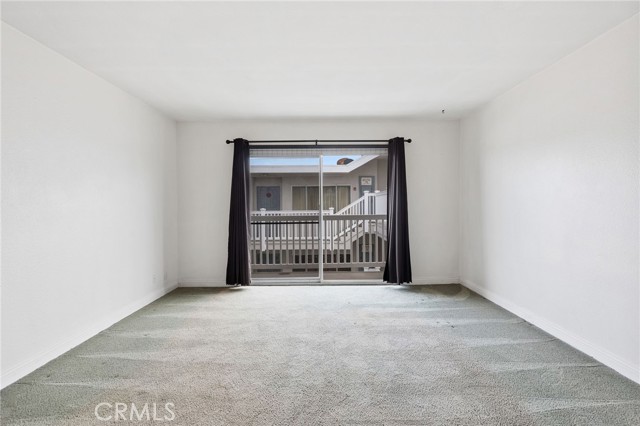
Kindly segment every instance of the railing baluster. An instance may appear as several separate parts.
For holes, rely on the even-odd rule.
[[[350,233],[350,227],[349,229],[350,222],[349,220],[345,220],[344,228],[345,228],[344,232],[343,249],[343,262],[346,266],[347,260],[348,248],[347,246]]]
[[[351,222],[350,220],[346,220],[345,229],[344,250],[344,260],[345,266],[348,262],[347,261],[348,251],[349,253],[349,248],[348,244],[351,238]]]
[[[359,219],[356,224],[356,239],[355,244],[356,250],[356,262],[360,262],[362,258],[361,251],[362,253],[362,246],[360,243],[360,226],[361,220]],[[363,231],[362,236],[362,242],[364,245],[365,239],[365,235]]]
[[[325,218],[321,233],[323,240],[322,249],[323,263],[325,269],[328,262],[328,252],[330,243],[328,237],[331,220]]]
[[[287,225],[287,263],[293,265],[294,261],[293,244],[293,236],[294,232],[293,231],[293,222],[292,222]]]
[[[326,251],[326,263],[333,263],[332,259],[333,247],[333,230],[334,220],[330,220],[326,229],[327,235],[327,242],[325,247]]]
[[[372,220],[370,225],[369,226],[371,231],[370,232],[370,260],[371,262],[375,262],[377,257],[376,255],[377,249],[377,220]]]
[[[367,242],[369,237],[367,233],[366,232],[366,218],[363,218],[361,221],[362,235],[362,239],[363,243],[360,255],[361,262],[365,262],[365,264],[367,259],[366,256]]]
[[[301,225],[299,222],[298,225],[298,264],[302,263],[302,259],[301,258],[302,254],[301,243]]]
[[[385,238],[382,238],[382,244],[381,249],[382,247],[381,256],[381,260],[382,262],[386,262],[386,242],[387,244],[386,237],[388,236],[385,236]],[[385,231],[383,232],[386,232],[387,224],[385,219],[382,223],[383,223],[383,228]]]
[[[254,240],[255,249],[256,263],[256,264],[260,264],[261,249],[260,246],[260,226],[262,225],[256,224],[255,227],[255,232],[256,232]]]
[[[272,238],[273,246],[273,261],[274,265],[278,265],[277,258],[277,241],[279,229],[279,224],[275,223],[273,225],[272,223],[273,229],[273,240]]]
[[[312,259],[312,263],[317,263],[316,260],[316,252],[315,245],[317,238],[318,235],[316,231],[315,226],[319,226],[319,221],[317,225],[312,225],[312,242],[311,240],[312,246],[311,253]],[[319,248],[319,243],[318,246]]]
[[[256,262],[258,265],[261,264],[261,259],[262,253],[260,244],[259,240],[261,237],[261,225],[256,224],[256,244],[257,248],[256,253]]]
[[[340,238],[342,245],[342,256],[339,256],[338,262],[341,264],[344,262],[345,256],[345,239],[344,241],[345,235],[345,230],[346,224],[344,218],[341,222],[342,224],[341,228],[342,226],[341,238]]]
[[[251,230],[251,265],[255,265],[255,225],[252,224],[250,228]]]
[[[329,263],[333,264],[333,258],[334,236],[334,220],[329,221],[329,228],[328,233],[329,231],[328,240],[328,248],[329,250],[327,256],[328,260],[327,263]]]
[[[338,263],[340,234],[338,230],[339,226],[340,220],[336,221],[335,224],[334,246],[335,249],[333,253],[334,261],[333,263],[337,264]]]
[[[282,227],[283,227],[283,223],[282,222],[277,225],[278,227],[279,247],[279,262],[280,266],[282,266],[283,262],[283,250],[282,245],[283,247],[282,240],[282,236],[283,232]],[[282,268],[281,267],[281,272],[282,272]]]
[[[378,243],[377,245],[378,239],[378,235],[377,237],[378,231],[378,224],[377,220],[374,221],[375,225],[375,228],[373,232],[374,242],[375,240],[375,245],[373,244],[372,243],[371,248],[373,251],[373,261],[377,263],[378,256],[377,255]]]
[[[363,230],[363,245],[362,262],[366,264],[370,262],[370,253],[369,251],[370,247],[371,233],[366,231],[369,230],[370,232],[370,228],[368,225],[369,219],[364,218],[362,222]]]
[[[350,246],[349,248],[349,243],[351,239],[351,220],[347,219],[345,222],[344,242],[343,249],[344,254],[343,255],[343,262],[346,266],[348,263],[348,257]]]
[[[336,254],[335,252],[336,259],[335,263],[339,265],[340,249],[340,244],[342,236],[340,231],[339,229],[341,226],[342,219],[340,219],[340,220],[336,222]]]
[[[355,233],[356,235],[355,242],[353,238],[350,238],[350,245],[349,243],[350,251],[350,263],[353,264],[354,262],[354,243],[356,247],[356,251],[357,251],[358,241],[357,239],[358,237],[357,220],[353,220],[351,221],[352,231],[352,235],[353,233],[353,228],[355,224]]]
[[[268,265],[273,265],[273,258],[274,236],[275,235],[274,224],[272,221],[267,222],[266,237],[266,251],[265,249],[266,263]]]
[[[286,225],[285,232],[286,240],[285,238],[286,244],[286,258],[287,264],[290,264],[291,262],[289,251],[289,244],[290,246],[289,239],[289,233],[290,225],[288,222]]]
[[[295,230],[293,229],[295,225],[292,221],[287,227],[287,246],[290,250],[287,250],[287,260],[292,266],[295,262],[295,255],[294,251],[295,246],[294,241]]]
[[[261,255],[262,257],[262,252],[264,252],[266,243],[265,240],[265,227],[264,222],[261,226],[260,232],[261,242]],[[262,208],[261,210],[260,208],[260,215],[265,217],[266,213],[266,209]]]
[[[340,243],[341,235],[339,231],[341,219],[337,221],[336,221],[335,225],[336,229],[335,228],[336,233],[335,238],[335,253],[334,255],[335,259],[334,263],[337,264],[339,263],[339,255]]]
[[[273,224],[269,223],[268,227],[267,242],[267,263],[270,265],[274,264],[273,263],[272,245],[273,237]]]

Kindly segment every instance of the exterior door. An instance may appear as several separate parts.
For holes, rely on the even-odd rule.
[[[257,196],[257,209],[259,210],[263,208],[269,211],[277,211],[281,210],[280,199],[280,186],[259,186],[256,188]]]
[[[361,198],[363,196],[365,191],[367,191],[371,193],[375,192],[375,177],[373,176],[360,176],[359,179],[359,193]]]
[[[251,216],[251,230],[249,234],[249,245],[252,282],[280,283],[286,280],[317,283],[350,280],[381,280],[385,263],[387,236],[387,215],[383,212],[377,212],[369,206],[379,201],[386,205],[385,192],[375,194],[376,180],[385,176],[375,174],[378,169],[386,170],[386,166],[361,170],[347,170],[340,167],[340,156],[324,154],[315,150],[304,156],[297,150],[292,150],[290,156],[274,157],[272,153],[252,149],[257,155],[251,157],[252,198],[254,207]],[[371,192],[373,196],[367,198],[368,208],[357,196],[356,188],[362,196],[366,190]],[[344,152],[354,158],[360,154]],[[359,173],[372,173],[363,176]]]

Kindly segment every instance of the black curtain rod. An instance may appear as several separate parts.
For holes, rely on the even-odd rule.
[[[387,143],[392,139],[380,140],[349,140],[345,139],[331,140],[320,140],[317,139],[313,140],[265,140],[245,141],[251,143],[266,143],[264,144],[273,143],[313,143],[316,145],[319,143],[335,143],[339,142],[352,143]],[[398,138],[403,140],[404,142],[411,143],[412,139]],[[230,144],[236,140],[226,140],[226,144]],[[243,140],[239,138],[238,139]]]
[[[379,144],[366,144],[362,143],[346,144],[338,144],[312,145],[290,144],[279,144],[276,143],[272,144],[262,144],[254,145],[252,144],[248,147],[252,150],[296,150],[314,148],[321,148],[358,149],[375,149],[386,148],[388,145],[377,143]]]

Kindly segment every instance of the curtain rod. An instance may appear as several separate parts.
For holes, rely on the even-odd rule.
[[[321,140],[317,139],[311,140],[258,140],[250,141],[246,140],[246,142],[251,143],[266,143],[264,144],[273,143],[313,143],[316,145],[319,143],[334,143],[338,142],[355,143],[389,143],[393,139],[379,140],[349,140],[345,139],[329,140]],[[241,138],[237,138],[233,140],[226,140],[226,144],[230,144],[238,140],[244,140]],[[412,140],[399,137],[396,139],[402,139],[404,142],[411,143]]]
[[[316,148],[339,149],[378,149],[387,148],[387,144],[373,144],[356,143],[352,144],[326,144],[312,145],[290,144],[265,144],[249,145],[250,150],[300,150]]]

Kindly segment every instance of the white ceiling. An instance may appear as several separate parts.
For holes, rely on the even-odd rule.
[[[301,2],[265,3],[167,2],[2,2],[2,20],[178,120],[206,120],[232,118],[315,118],[399,116],[441,117],[441,110],[446,108],[446,118],[455,118],[500,94],[638,12],[638,2],[515,2],[341,3]]]

